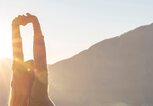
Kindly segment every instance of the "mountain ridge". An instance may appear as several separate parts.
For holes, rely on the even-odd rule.
[[[132,33],[136,31],[138,31],[145,28],[145,29],[149,27],[149,28],[152,27],[153,27],[153,23],[147,25],[143,25],[139,27],[137,27],[133,29],[123,33],[118,36],[116,36],[109,38],[105,39],[94,44],[87,49],[84,50],[79,52],[79,53],[76,54],[68,58],[64,59],[61,60],[55,63],[49,65],[52,65],[57,64],[63,61],[65,61],[74,57],[80,54],[89,50],[102,43],[104,43],[112,39],[118,39],[116,38],[120,39],[120,37],[123,38],[121,37],[126,37],[127,33],[128,33],[128,34],[132,32]]]
[[[139,105],[146,104],[148,105],[153,104],[151,100],[153,99],[152,93],[153,89],[153,85],[149,83],[152,79],[153,75],[152,69],[153,69],[152,65],[153,61],[153,24],[142,26],[135,29],[122,34],[122,35],[108,39],[102,41],[79,53],[79,54],[75,55],[68,59],[59,62],[50,66],[51,76],[50,78],[54,79],[56,83],[56,89],[59,89],[60,95],[64,96],[65,101],[69,101],[73,105],[77,106],[79,105],[84,106],[82,105],[96,104],[96,106],[100,106],[106,103],[122,103],[139,106]],[[78,90],[77,94],[71,94],[72,92],[76,92]],[[79,103],[79,102],[81,97],[83,102]],[[67,100],[64,95],[67,95]],[[66,94],[62,92],[68,92]],[[71,98],[74,100],[69,100]],[[63,104],[58,103],[61,105]]]

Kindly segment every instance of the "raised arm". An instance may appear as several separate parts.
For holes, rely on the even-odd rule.
[[[33,51],[34,55],[34,59],[36,67],[41,70],[47,70],[46,55],[46,51],[45,47],[44,36],[43,35],[35,34],[34,37],[34,43],[33,47],[34,45],[33,49],[34,53]]]
[[[34,57],[35,69],[33,70],[34,72],[34,76],[35,76],[32,89],[31,96],[29,104],[29,106],[54,106],[54,105],[51,101],[48,96],[48,78],[47,67],[46,56],[46,52],[44,38],[42,34],[40,25],[38,20],[36,16],[30,15],[32,14],[27,13],[27,17],[26,15],[27,22],[32,23],[33,25],[34,32],[34,36],[33,53]]]
[[[29,19],[31,16],[33,25],[34,33],[34,37],[33,52],[35,64],[38,70],[41,71],[47,71],[46,55],[46,51],[45,47],[44,36],[42,34],[41,28],[38,20],[37,17],[29,14],[28,13]]]
[[[20,34],[20,30],[19,26],[20,20],[20,16],[16,18],[12,21],[12,41],[13,55],[13,67],[12,67],[14,71],[15,67],[20,66],[20,65],[24,60],[23,51],[22,44],[22,40]]]
[[[29,105],[30,98],[34,75],[32,71],[27,71],[27,68],[30,69],[32,69],[31,63],[24,63],[24,60],[22,46],[22,40],[20,34],[20,25],[26,25],[27,23],[26,18],[23,14],[22,16],[19,16],[12,21],[12,38],[13,56],[13,63],[12,68],[13,72],[12,75],[11,88],[10,105],[11,106],[29,106],[28,103]],[[28,67],[26,67],[27,65]]]

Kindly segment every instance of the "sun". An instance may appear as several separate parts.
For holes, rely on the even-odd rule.
[[[10,26],[10,22],[9,24],[6,20],[3,20],[0,26],[0,58],[7,58],[11,59],[13,58],[12,45],[12,28],[7,26]],[[20,34],[22,35],[20,35],[22,38],[22,44],[24,56],[24,60],[34,59],[33,58],[33,28],[32,24],[28,24],[26,27],[20,26]]]
[[[12,54],[12,49],[11,44],[12,46],[12,39],[11,41],[12,37],[11,34],[12,36],[11,31],[11,27],[9,27],[10,23],[8,23],[4,18],[2,22],[1,20],[0,31],[0,58],[10,58],[11,60]]]
[[[11,30],[12,31],[10,27],[9,28],[5,25],[4,24],[0,26],[0,58],[7,58],[12,59],[12,55],[13,57],[12,52],[12,34]],[[21,36],[22,38],[22,42],[24,57],[25,60],[32,59],[33,59],[33,33],[32,28],[33,30],[32,24],[30,24],[25,27],[20,27]]]
[[[0,34],[0,58],[11,58],[12,52],[11,44],[12,42],[11,41],[11,37],[6,35],[2,36]]]
[[[10,22],[9,22],[4,19],[1,23],[0,28],[0,58],[7,58],[12,59],[12,33],[11,30],[12,32],[11,27],[8,26],[10,26]]]
[[[3,41],[0,40],[0,58],[11,58],[11,52],[10,43]]]

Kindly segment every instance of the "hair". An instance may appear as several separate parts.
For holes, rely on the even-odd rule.
[[[24,65],[25,69],[33,69],[34,67],[34,60],[29,60],[23,63],[26,63]],[[26,70],[29,71],[31,70]]]

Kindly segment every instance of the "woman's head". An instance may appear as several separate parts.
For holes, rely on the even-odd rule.
[[[29,60],[25,62],[24,61],[24,66],[27,71],[33,71],[35,66],[34,65],[34,60]]]

